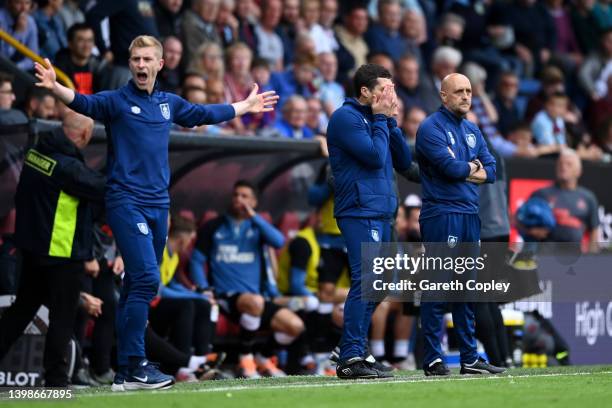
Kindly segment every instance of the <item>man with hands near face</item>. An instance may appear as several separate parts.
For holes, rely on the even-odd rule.
[[[442,81],[440,95],[443,107],[423,121],[417,132],[416,153],[420,170],[423,199],[420,217],[421,234],[429,256],[442,256],[457,255],[453,249],[459,243],[480,243],[479,194],[479,184],[495,182],[496,173],[495,160],[488,150],[484,138],[476,125],[464,118],[471,108],[472,91],[470,81],[463,75],[454,73],[447,76]],[[474,304],[469,302],[453,302],[451,308],[461,356],[461,374],[502,373],[504,369],[492,366],[478,356],[474,331]],[[421,305],[421,320],[425,338],[424,370],[426,375],[449,375],[450,372],[444,363],[439,337],[445,306],[444,302],[425,301],[424,295]],[[438,242],[447,243],[449,248],[442,249],[440,245],[426,245]]]
[[[374,64],[365,64],[355,72],[354,87],[357,98],[349,98],[330,118],[327,137],[330,163],[334,180],[335,206],[334,215],[347,245],[351,278],[351,286],[344,308],[344,331],[340,346],[340,353],[337,374],[339,378],[382,378],[392,376],[377,362],[367,353],[367,335],[372,313],[377,302],[363,301],[361,291],[361,242],[388,242],[391,238],[391,224],[398,202],[394,185],[394,168],[401,173],[409,169],[411,161],[410,150],[394,117],[397,113],[397,98],[389,70]],[[363,274],[373,273],[364,269]]]

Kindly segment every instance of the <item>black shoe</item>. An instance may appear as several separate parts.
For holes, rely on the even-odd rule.
[[[485,360],[481,358],[479,358],[474,364],[470,365],[466,365],[462,364],[461,367],[460,374],[499,374],[505,372],[506,368],[497,367],[490,364]]]
[[[343,379],[364,379],[387,378],[391,376],[389,373],[379,371],[375,369],[361,357],[355,357],[348,360],[344,363],[338,364],[336,371],[338,378]]]
[[[337,364],[339,362],[339,358],[340,350],[339,346],[336,346],[332,351],[329,357],[329,359],[333,362]]]
[[[364,361],[368,364],[373,368],[381,372],[384,372],[389,373],[393,371],[394,371],[394,367],[391,366],[383,363],[375,359],[373,355],[370,354]]]
[[[449,369],[447,367],[442,361],[438,359],[437,361],[436,361],[432,364],[424,368],[424,372],[426,376],[447,376],[451,374]]]

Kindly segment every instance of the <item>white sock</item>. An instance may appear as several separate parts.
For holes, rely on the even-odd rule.
[[[297,338],[281,332],[275,332],[274,334],[274,338],[278,344],[283,345],[288,345],[292,343]]]
[[[191,356],[188,365],[187,369],[188,368],[193,371],[194,371],[199,368],[199,366],[206,363],[206,357],[202,356]]]
[[[332,303],[319,303],[317,312],[320,314],[331,314],[333,311],[334,304]]]
[[[407,340],[402,340],[396,339],[394,343],[394,357],[401,358],[405,358],[408,356],[409,346],[409,341]]]
[[[307,312],[311,312],[317,310],[319,306],[319,299],[314,296],[309,296],[306,298],[305,305],[305,311]]]
[[[384,356],[385,354],[384,340],[370,340],[370,350],[373,356],[378,357]]]
[[[252,315],[251,314],[243,313],[240,317],[240,325],[245,329],[251,331],[255,331],[259,329],[261,322],[261,317]]]

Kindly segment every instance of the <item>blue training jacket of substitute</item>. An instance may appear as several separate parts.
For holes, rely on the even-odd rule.
[[[487,174],[486,183],[493,183],[496,178],[496,163],[494,158],[488,150],[486,142],[477,126],[473,123],[457,116],[442,106],[438,111],[432,114],[424,120],[417,131],[416,144],[416,156],[420,170],[422,190],[422,207],[420,217],[423,219],[449,213],[478,214],[479,208],[479,185],[475,183],[466,181],[470,171],[469,161],[479,158]]]
[[[169,207],[169,196],[168,191],[170,176],[168,157],[169,133],[173,123],[189,128],[206,124],[214,124],[232,119],[236,115],[232,105],[204,105],[192,104],[175,94],[159,91],[156,87],[151,94],[138,88],[132,81],[117,90],[100,92],[94,95],[83,95],[76,92],[73,102],[68,105],[71,109],[104,123],[108,142],[106,201],[108,208],[127,203],[148,206]]]
[[[328,124],[327,140],[330,157],[329,159],[334,180],[334,217],[374,218],[391,219],[396,211],[398,200],[395,192],[393,168],[402,172],[410,168],[411,158],[410,149],[394,119],[381,114],[374,115],[370,106],[360,104],[355,98],[345,99],[344,105],[334,112]]]

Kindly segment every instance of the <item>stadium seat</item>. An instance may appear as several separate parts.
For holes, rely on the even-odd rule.
[[[300,220],[297,212],[290,211],[283,214],[280,219],[278,223],[278,227],[283,234],[288,240],[294,238],[300,228]]]
[[[0,220],[0,235],[7,234],[13,234],[15,230],[16,211],[13,207],[6,216],[1,219]]]
[[[198,227],[200,227],[206,223],[207,222],[217,217],[218,216],[218,212],[213,210],[208,210],[203,213],[198,222]]]

